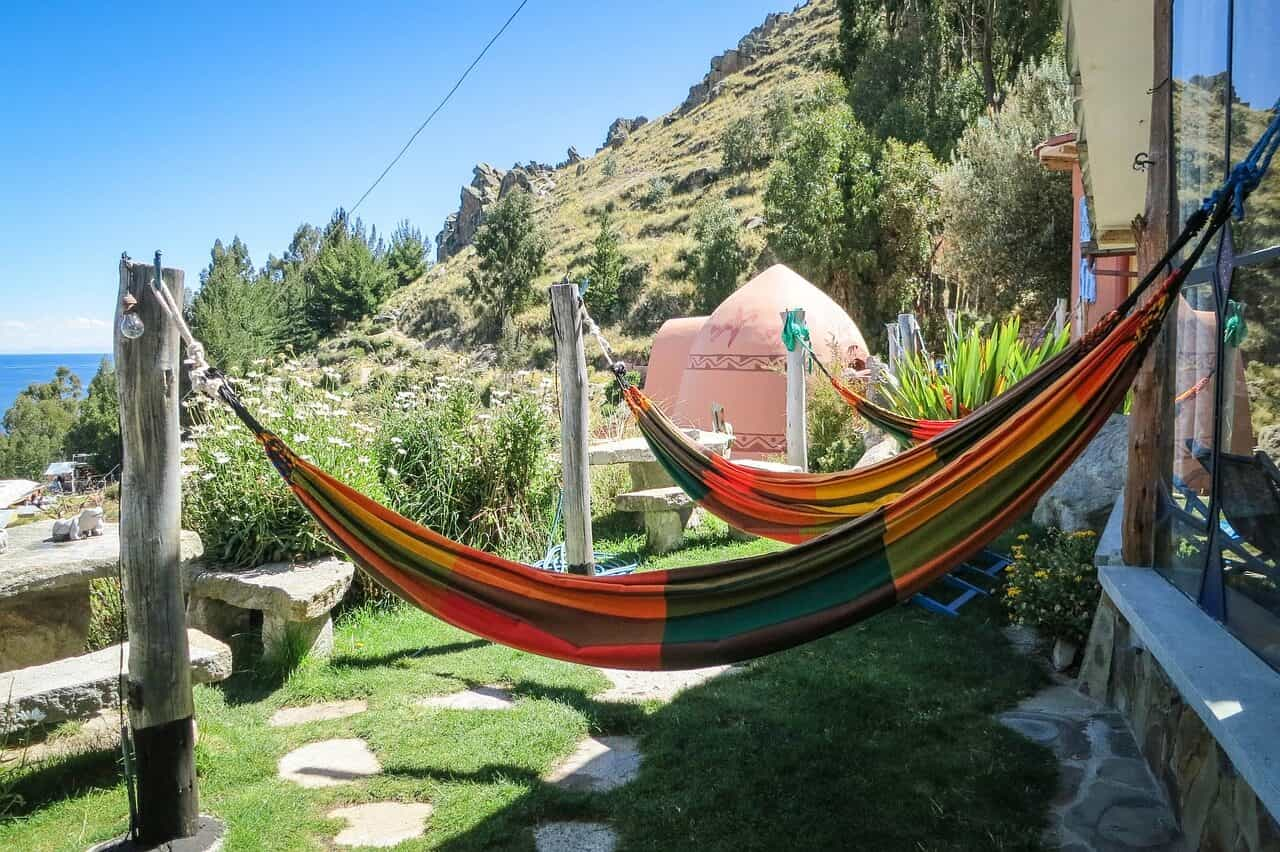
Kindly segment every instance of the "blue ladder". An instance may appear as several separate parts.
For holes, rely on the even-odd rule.
[[[984,577],[991,581],[997,581],[1000,575],[1012,560],[1007,556],[985,548],[971,560],[962,564],[942,578],[942,582],[949,586],[960,590],[960,594],[946,604],[924,593],[917,593],[912,597],[911,602],[930,612],[951,617],[958,617],[961,608],[976,597],[990,597],[991,591],[959,576],[961,572]]]

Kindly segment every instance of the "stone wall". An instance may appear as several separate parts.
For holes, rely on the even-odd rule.
[[[1280,848],[1280,828],[1239,774],[1197,713],[1183,699],[1160,664],[1146,649],[1107,595],[1103,594],[1093,623],[1078,684],[1081,691],[1117,708],[1128,719],[1144,756],[1172,803],[1190,848],[1200,850],[1246,850],[1250,852],[1277,852]]]

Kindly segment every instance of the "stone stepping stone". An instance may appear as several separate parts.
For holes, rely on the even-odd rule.
[[[377,802],[339,808],[329,812],[327,818],[347,820],[348,826],[335,837],[333,842],[340,846],[350,846],[387,848],[424,835],[426,821],[433,812],[433,806],[429,804],[389,802]]]
[[[691,670],[670,672],[630,671],[603,668],[599,669],[613,684],[611,688],[596,696],[597,700],[611,702],[642,701],[653,699],[669,701],[682,691],[705,682],[728,672],[742,670],[726,665]]]
[[[552,770],[545,780],[563,789],[590,792],[607,792],[631,782],[638,773],[642,760],[636,738],[627,736],[598,737],[588,737],[580,742],[574,752]]]
[[[359,739],[335,739],[310,743],[287,754],[278,762],[278,776],[307,788],[338,786],[381,773],[381,765],[366,743]]]
[[[534,833],[536,852],[613,852],[618,844],[618,837],[611,827],[602,823],[574,822],[554,822],[539,826]]]
[[[516,700],[508,690],[495,686],[481,686],[450,694],[426,697],[414,703],[419,706],[437,709],[504,710],[513,708]]]
[[[355,699],[320,703],[304,706],[281,708],[268,720],[271,727],[288,727],[310,722],[327,721],[349,717],[366,711],[368,707],[367,701],[363,699]]]

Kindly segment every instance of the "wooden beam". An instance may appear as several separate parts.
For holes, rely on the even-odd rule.
[[[1135,380],[1129,427],[1129,452],[1124,504],[1122,556],[1129,565],[1153,565],[1168,548],[1168,530],[1158,531],[1156,525],[1161,497],[1169,493],[1173,446],[1173,389],[1176,347],[1177,312],[1175,307]],[[1137,227],[1138,268],[1144,272],[1152,267],[1166,250],[1170,237],[1177,229],[1173,162],[1171,30],[1172,22],[1172,0],[1154,0],[1154,58],[1149,153],[1155,161],[1149,168],[1145,212]]]
[[[556,346],[561,408],[561,452],[563,476],[563,519],[565,539],[565,559],[570,573],[594,575],[589,454],[588,386],[579,291],[574,284],[563,283],[552,286],[549,291],[552,323]]]
[[[787,463],[808,471],[806,362],[808,355],[803,346],[797,345],[787,355],[786,382],[786,429]],[[792,311],[783,311],[781,315],[783,322],[787,321],[788,313],[792,314],[799,325],[803,326],[805,322],[805,311],[801,307]]]
[[[138,801],[138,842],[144,848],[195,835],[198,829],[198,796],[194,758],[194,714],[180,557],[181,507],[179,423],[179,332],[166,318],[153,287],[155,266],[122,260],[119,269],[120,303],[129,294],[137,299],[136,312],[146,327],[141,336],[131,340],[120,334],[121,307],[116,316],[114,349],[123,451],[121,482],[120,541],[129,641],[127,696],[136,757]],[[165,268],[162,280],[180,306],[183,302],[183,271]]]

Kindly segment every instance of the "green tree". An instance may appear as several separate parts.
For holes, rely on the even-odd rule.
[[[227,372],[243,372],[252,361],[269,356],[280,349],[286,336],[287,318],[287,302],[283,300],[280,286],[266,274],[260,274],[254,269],[247,246],[236,236],[228,247],[218,239],[212,248],[210,265],[200,274],[201,286],[188,308],[188,320],[196,337],[204,343],[210,362]]]
[[[426,271],[428,267],[427,255],[428,245],[420,230],[411,226],[407,219],[399,222],[392,236],[386,257],[387,263],[399,286],[404,286],[420,278]]]
[[[477,269],[468,272],[469,293],[479,309],[480,318],[497,337],[504,329],[507,321],[530,305],[534,299],[533,281],[544,272],[548,242],[534,213],[532,197],[526,192],[518,190],[509,193],[487,212],[484,224],[478,230],[474,243],[479,260]]]
[[[618,318],[621,308],[622,297],[620,283],[626,260],[620,248],[620,235],[613,221],[611,208],[606,207],[600,215],[599,228],[594,243],[594,251],[589,268],[589,289],[587,295],[587,302],[598,319],[603,322],[611,322]]]
[[[703,310],[709,313],[736,290],[747,267],[748,257],[741,240],[741,228],[736,210],[722,196],[703,201],[695,210],[692,219],[693,249],[690,253],[689,260],[699,302]]]
[[[97,372],[89,384],[86,397],[79,407],[76,419],[66,438],[66,448],[69,453],[86,453],[94,456],[94,464],[100,473],[106,474],[122,463],[123,450],[120,432],[117,375],[109,358],[104,358]]]
[[[1072,194],[1069,174],[1045,170],[1032,151],[1037,142],[1073,126],[1069,85],[1063,62],[1055,60],[1028,65],[1019,76],[1000,112],[981,119],[967,130],[957,146],[955,161],[944,178],[941,199],[947,247],[943,264],[958,289],[958,306],[982,314],[1028,308],[1044,316],[1058,297],[1065,295],[1070,275],[1070,247],[1072,235]]]
[[[723,131],[721,137],[721,144],[724,168],[731,174],[743,173],[761,168],[767,164],[771,154],[770,145],[771,125],[754,112],[732,121]]]
[[[81,381],[68,367],[57,367],[55,376],[50,382],[31,385],[20,393],[3,418],[4,435],[0,435],[0,478],[38,478],[50,462],[58,460],[64,451],[68,434],[76,418],[82,389]]]
[[[323,244],[316,258],[306,266],[302,276],[305,285],[307,313],[311,329],[318,334],[326,334],[372,313],[393,288],[394,277],[384,261],[376,254],[379,243],[375,233],[367,237],[359,220],[351,221],[344,210],[339,209],[325,230]]]

